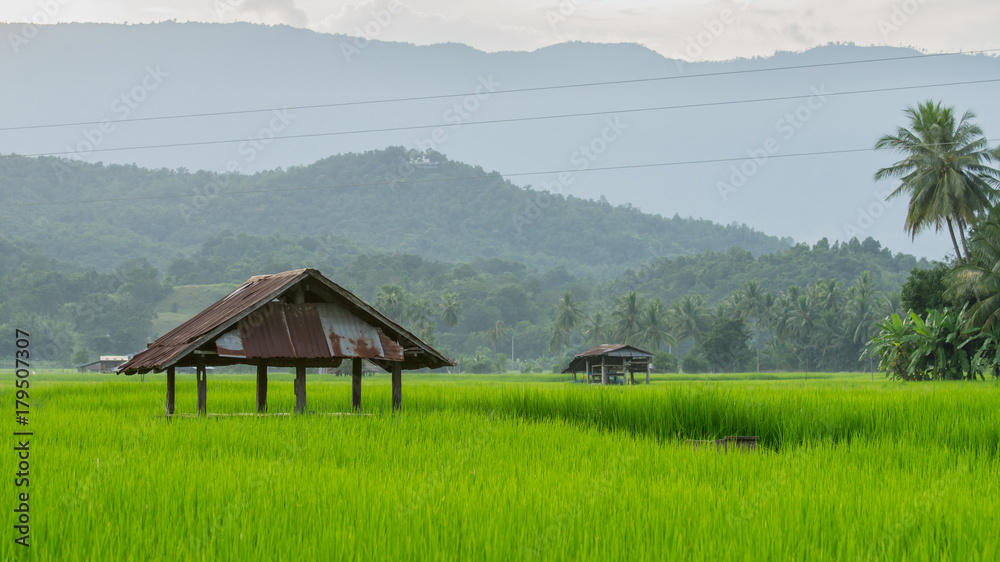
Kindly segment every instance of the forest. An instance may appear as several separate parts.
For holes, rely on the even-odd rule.
[[[154,316],[178,307],[174,287],[242,282],[253,275],[306,267],[318,269],[456,359],[469,372],[561,369],[571,355],[603,342],[626,341],[660,353],[657,369],[694,372],[797,369],[858,370],[864,335],[887,314],[901,311],[899,289],[912,271],[921,272],[930,264],[883,248],[873,239],[830,245],[825,239],[812,246],[801,244],[761,257],[740,249],[655,260],[608,281],[578,276],[561,264],[543,270],[515,260],[485,257],[457,263],[434,261],[410,254],[364,254],[336,267],[328,257],[331,250],[310,237],[256,236],[223,230],[190,255],[175,255],[161,270],[144,258],[128,258],[106,273],[55,260],[29,242],[0,239],[0,318],[0,338],[16,326],[33,326],[45,359],[63,365],[80,364],[99,355],[134,353],[160,334],[152,330]]]

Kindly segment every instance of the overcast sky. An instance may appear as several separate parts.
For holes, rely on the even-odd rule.
[[[49,23],[62,22],[116,22],[143,23],[167,20],[217,22],[246,21],[269,24],[283,24],[320,31],[423,44],[458,41],[486,51],[530,50],[569,40],[640,43],[666,56],[691,60],[718,60],[771,54],[780,50],[798,51],[832,42],[851,42],[861,45],[910,46],[933,52],[1000,48],[1000,36],[995,29],[1000,19],[1000,3],[995,0],[841,0],[834,1],[750,0],[366,0],[358,1],[294,0],[5,0],[0,5],[0,21]]]

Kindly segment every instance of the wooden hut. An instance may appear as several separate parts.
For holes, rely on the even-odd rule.
[[[76,366],[77,370],[82,373],[86,372],[103,373],[113,373],[117,367],[128,360],[128,356],[99,356],[99,360]]]
[[[634,376],[636,372],[645,374],[645,383],[649,385],[649,371],[653,354],[633,346],[621,344],[605,344],[581,353],[575,356],[563,373],[573,373],[573,381],[577,381],[577,374],[581,372],[585,374],[585,381],[589,383],[612,384],[636,384]]]
[[[207,411],[207,367],[240,364],[256,365],[257,371],[257,412],[265,412],[267,405],[268,366],[294,367],[296,372],[294,387],[297,413],[306,412],[306,368],[337,368],[345,358],[352,361],[352,407],[360,407],[363,360],[371,361],[391,373],[393,409],[399,409],[401,402],[401,371],[405,369],[434,368],[455,365],[452,361],[351,293],[313,269],[302,269],[271,275],[255,276],[221,299],[157,340],[115,370],[126,375],[165,371],[167,376],[166,414],[174,414],[175,368],[196,367],[199,414]]]

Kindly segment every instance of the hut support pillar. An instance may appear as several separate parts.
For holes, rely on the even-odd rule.
[[[591,377],[592,377],[590,361],[588,359],[585,363],[586,367],[585,376],[585,382],[589,385],[592,381]]]
[[[268,374],[266,361],[262,361],[257,364],[256,390],[257,389],[256,397],[257,407],[257,413],[265,413],[267,406],[267,394]]]
[[[601,378],[601,385],[609,385],[609,379],[606,367],[606,362],[604,357],[602,357],[601,367],[602,371]]]
[[[198,399],[197,403],[198,413],[200,415],[205,415],[207,412],[207,370],[204,357],[199,354],[197,361],[196,371]]]
[[[175,367],[169,367],[166,372],[167,376],[166,402],[165,409],[166,416],[172,416],[175,411]]]
[[[360,409],[361,403],[361,387],[363,371],[363,359],[359,358],[353,358],[352,363],[352,409],[356,410]]]
[[[650,384],[650,372],[651,364],[647,363],[646,376],[645,380],[645,384],[648,385]]]
[[[296,399],[295,413],[301,414],[306,412],[306,369],[305,365],[301,363],[297,363],[295,367],[296,369],[296,377],[294,383],[294,388]]]
[[[402,362],[392,362],[391,380],[392,392],[392,410],[399,410],[401,407],[401,394],[402,390],[401,377],[401,370]]]

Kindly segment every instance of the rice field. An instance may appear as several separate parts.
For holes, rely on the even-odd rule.
[[[0,463],[9,483],[4,508],[8,535],[0,547],[2,560],[665,560],[1000,560],[994,516],[1000,511],[1000,386],[993,382],[903,384],[856,376],[791,374],[745,380],[722,376],[703,381],[662,376],[650,387],[603,388],[559,382],[545,376],[463,376],[404,375],[403,413],[390,413],[388,381],[375,377],[364,380],[362,415],[163,417],[163,375],[134,379],[92,377],[92,382],[64,382],[72,376],[40,373],[32,379],[31,547],[13,543],[15,457],[10,447]],[[209,412],[251,412],[255,406],[253,377],[209,375]],[[350,380],[315,376],[308,385],[310,412],[346,412],[350,403]],[[709,439],[729,435],[760,435],[760,451],[722,454],[685,445],[685,439]],[[291,412],[294,400],[290,378],[274,376],[268,393],[271,411]],[[177,412],[195,412],[194,375],[178,375]],[[7,435],[15,432],[13,378],[7,373],[0,383]]]

